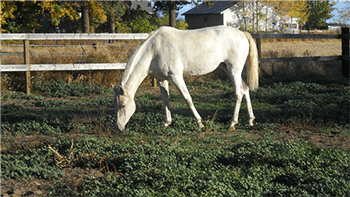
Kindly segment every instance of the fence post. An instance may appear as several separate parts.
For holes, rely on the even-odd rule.
[[[261,57],[261,41],[260,34],[255,34],[257,35],[256,39],[256,43],[258,54],[258,59],[262,58]],[[259,62],[259,66],[260,68],[260,64]]]
[[[30,74],[31,69],[30,56],[29,40],[25,40],[23,41],[24,43],[24,63],[29,66],[29,71],[26,71],[26,90],[28,95],[32,94],[31,93],[31,72]]]
[[[156,78],[153,78],[152,81],[152,85],[153,87],[157,87],[157,82]]]
[[[258,42],[256,42],[258,53],[258,58],[261,58],[261,38],[257,38],[256,41]]]
[[[260,75],[262,70],[260,69],[261,67],[260,60],[262,55],[261,54],[261,41],[260,34],[257,34],[256,43],[258,55],[258,61],[259,75]]]
[[[349,48],[349,29],[348,27],[344,27],[341,29],[342,37],[342,75],[349,78],[349,69],[350,65],[349,56],[350,55]]]

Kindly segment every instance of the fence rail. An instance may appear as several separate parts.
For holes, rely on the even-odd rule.
[[[259,57],[259,63],[266,62],[284,62],[307,61],[331,61],[342,60],[342,70],[343,76],[349,77],[349,28],[342,28],[342,34],[270,34],[264,33],[256,34],[252,34],[253,38],[255,38],[257,42],[257,45]],[[317,57],[304,57],[282,58],[261,58],[261,39],[342,39],[342,56]]]
[[[349,77],[349,28],[342,28],[342,34],[268,34],[266,33],[252,34],[253,38],[255,38],[258,50],[259,58],[259,63],[268,62],[280,62],[309,61],[331,61],[342,60],[342,72],[344,77]],[[126,65],[125,63],[118,63],[90,64],[92,63],[84,64],[30,64],[29,41],[32,40],[120,40],[145,39],[150,35],[146,33],[126,34],[115,33],[115,34],[104,33],[98,34],[91,33],[77,34],[73,33],[57,34],[13,34],[0,34],[0,40],[23,40],[24,56],[25,64],[17,65],[1,65],[1,72],[13,72],[26,71],[27,88],[27,93],[30,94],[30,71],[49,71],[78,70],[109,70],[124,69]],[[261,58],[261,39],[342,39],[342,56],[316,57],[303,57],[281,58]]]
[[[3,72],[30,71],[57,71],[78,70],[120,70],[125,69],[126,63],[95,63],[93,64],[42,64],[22,65],[2,65],[1,67],[1,71]]]
[[[336,39],[349,38],[349,35],[337,34],[278,34],[264,33],[261,33],[257,34],[253,34],[253,37],[262,39],[260,38],[286,39]]]
[[[1,34],[1,40],[122,40],[141,39],[145,39],[147,38],[149,34],[147,33],[84,33],[80,34],[76,33],[65,33],[61,34],[55,33],[43,33],[27,34],[17,33],[14,33],[10,34]]]

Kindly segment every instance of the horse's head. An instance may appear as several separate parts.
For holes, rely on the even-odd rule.
[[[112,85],[114,92],[114,96],[112,106],[114,107],[116,118],[116,122],[114,126],[114,128],[121,130],[119,131],[124,131],[125,127],[131,116],[132,116],[136,109],[136,105],[133,99],[127,91],[126,89],[121,86],[115,87]]]

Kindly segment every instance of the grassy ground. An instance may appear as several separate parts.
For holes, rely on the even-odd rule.
[[[254,127],[247,126],[247,115],[245,103],[242,103],[239,121],[236,131],[228,132],[227,128],[232,116],[235,100],[230,81],[218,79],[212,76],[187,79],[187,84],[195,105],[202,117],[206,126],[203,130],[199,130],[190,111],[176,89],[171,85],[171,106],[173,114],[173,124],[165,130],[162,125],[163,120],[161,98],[158,90],[145,83],[140,87],[136,98],[137,110],[128,124],[125,132],[113,131],[114,113],[109,107],[112,97],[112,90],[98,85],[74,82],[68,83],[61,81],[48,84],[44,82],[34,84],[34,90],[38,93],[30,96],[20,93],[4,93],[1,98],[2,112],[1,164],[2,176],[1,192],[5,195],[74,196],[78,195],[99,196],[236,196],[248,195],[279,196],[293,195],[308,196],[349,196],[350,155],[349,104],[350,93],[347,80],[330,81],[318,80],[307,80],[295,82],[275,82],[271,79],[261,79],[260,88],[251,94],[256,119]]]
[[[151,79],[147,79],[139,89],[136,96],[137,110],[128,124],[125,132],[118,132],[112,128],[115,117],[113,109],[109,108],[113,93],[109,83],[117,85],[121,77],[121,71],[71,72],[33,72],[32,86],[34,94],[29,96],[23,93],[25,81],[24,73],[1,73],[1,169],[2,173],[1,186],[1,195],[54,196],[201,196],[237,196],[250,195],[273,196],[349,196],[350,150],[349,107],[350,92],[347,78],[342,80],[338,63],[330,62],[325,65],[310,63],[261,65],[262,76],[259,89],[251,94],[256,121],[253,127],[248,126],[246,106],[242,103],[239,121],[235,131],[228,132],[227,127],[232,117],[235,100],[230,81],[212,76],[185,79],[195,105],[204,120],[205,129],[199,130],[189,109],[175,88],[171,85],[171,108],[173,115],[173,124],[165,130],[162,125],[163,118],[161,97],[158,89],[150,86]],[[87,62],[124,62],[137,43],[118,42],[106,47],[80,47],[90,43],[43,43],[31,44],[57,45],[68,44],[80,46],[72,48],[52,47],[32,47],[33,63],[75,63],[77,59],[66,57],[64,53],[83,55]],[[310,40],[263,40],[263,57],[325,56],[339,55],[337,51],[338,41]],[[22,56],[1,58],[21,65]],[[3,48],[3,52],[21,52],[19,48]],[[321,45],[328,50],[319,50]],[[318,76],[317,80],[309,77]]]

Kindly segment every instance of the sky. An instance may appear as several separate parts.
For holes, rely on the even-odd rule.
[[[334,17],[331,19],[327,20],[328,23],[332,23],[337,22],[339,21],[334,21],[334,18],[336,18],[338,15],[337,11],[335,10],[331,13],[336,16]],[[339,9],[344,7],[345,6],[344,1],[339,1],[335,6],[335,8]],[[347,23],[350,24],[350,21]]]
[[[182,19],[184,19],[184,15],[182,15],[182,14],[191,9],[196,6],[194,5],[190,4],[183,7],[183,8],[179,10],[179,14],[178,20],[180,16],[181,20]],[[334,20],[338,15],[337,11],[335,10],[331,13],[336,16],[332,18],[328,20],[327,19],[327,23],[331,23],[338,22]],[[335,8],[339,8],[337,9],[344,7],[344,1],[339,1],[335,6]],[[350,24],[350,21],[347,23]]]

